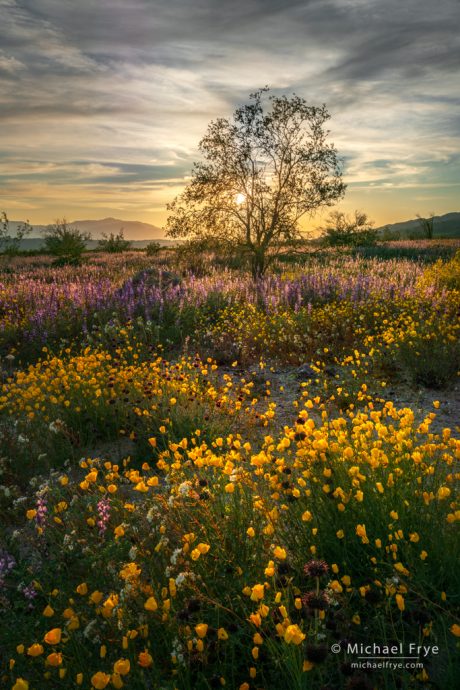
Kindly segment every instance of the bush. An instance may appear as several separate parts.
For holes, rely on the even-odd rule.
[[[89,233],[83,233],[77,228],[68,226],[66,219],[58,220],[54,225],[48,227],[45,234],[45,247],[47,252],[56,258],[55,264],[62,265],[79,265],[81,262],[81,257],[86,248],[86,243],[91,237]]]
[[[146,249],[146,255],[149,256],[155,256],[161,251],[161,247],[160,243],[155,241],[150,241],[152,242],[149,242],[145,249]]]
[[[330,214],[327,220],[325,227],[320,228],[324,243],[329,246],[350,246],[354,247],[359,246],[371,246],[375,244],[377,237],[377,232],[373,227],[373,222],[368,219],[367,214],[359,211],[355,211],[353,216],[347,216],[344,212],[336,211]]]
[[[440,259],[432,266],[426,269],[418,284],[422,287],[434,284],[439,288],[445,288],[451,290],[455,289],[460,291],[460,251],[457,251],[454,257],[449,261],[443,261]]]
[[[9,221],[6,212],[0,212],[0,253],[10,256],[16,256],[19,252],[22,239],[26,236],[29,235],[32,230],[32,226],[27,221],[19,224],[17,228],[15,237],[10,236]]]
[[[101,251],[111,253],[121,253],[126,251],[130,249],[132,243],[124,238],[123,229],[121,229],[117,235],[110,233],[110,235],[103,233],[102,238],[98,243],[98,249]]]

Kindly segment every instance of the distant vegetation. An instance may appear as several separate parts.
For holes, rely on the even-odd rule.
[[[109,253],[121,253],[126,251],[130,249],[132,245],[132,242],[124,238],[123,229],[121,229],[117,234],[113,233],[108,234],[104,233],[102,239],[98,241],[98,246],[97,248],[101,251]]]
[[[48,227],[45,233],[45,251],[54,257],[56,265],[80,265],[83,253],[86,248],[86,243],[90,238],[89,233],[83,233],[78,228],[70,227],[65,219],[56,221],[54,225]]]
[[[168,206],[170,213],[167,224],[167,236],[215,241],[245,252],[254,278],[262,278],[276,255],[278,247],[302,238],[299,222],[305,215],[335,204],[344,195],[345,187],[342,178],[338,155],[333,145],[327,142],[325,124],[330,116],[325,107],[310,106],[299,96],[266,96],[266,88],[250,95],[250,102],[234,111],[232,120],[221,118],[211,122],[199,146],[204,161],[195,164],[190,181],[181,195]]]

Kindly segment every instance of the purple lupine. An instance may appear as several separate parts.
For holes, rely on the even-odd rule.
[[[5,551],[0,551],[0,589],[4,588],[6,578],[9,573],[15,568],[16,562],[12,555]]]
[[[33,600],[37,595],[37,590],[36,590],[33,582],[28,585],[22,588],[22,592],[25,598],[30,602],[34,601]]]
[[[108,499],[104,497],[99,500],[97,504],[97,510],[99,518],[97,522],[99,529],[99,535],[102,536],[105,534],[110,516],[110,503]]]
[[[42,495],[37,498],[36,509],[35,522],[37,527],[43,529],[45,528],[48,510],[47,505],[46,496]]]

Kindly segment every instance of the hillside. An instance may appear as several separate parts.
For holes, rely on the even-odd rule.
[[[460,238],[460,212],[452,212],[443,215],[434,217],[434,236],[439,237]],[[377,229],[380,233],[386,230],[399,233],[403,239],[414,233],[419,233],[420,229],[419,220],[416,218],[409,220],[378,227]]]
[[[122,229],[125,239],[138,241],[153,240],[159,240],[165,238],[165,231],[157,226],[147,223],[137,221],[123,220],[109,217],[104,219],[94,220],[80,220],[70,221],[69,225],[77,228],[84,232],[89,232],[94,240],[100,239],[104,233],[107,234],[113,233],[118,234]],[[38,239],[48,226],[32,224],[33,230],[33,237]],[[9,226],[11,230],[15,232],[21,221],[10,221]]]

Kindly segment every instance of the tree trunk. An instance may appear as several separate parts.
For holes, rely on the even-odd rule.
[[[257,280],[263,277],[267,267],[267,263],[266,259],[265,252],[262,248],[255,248],[251,260],[251,270],[253,279]]]

